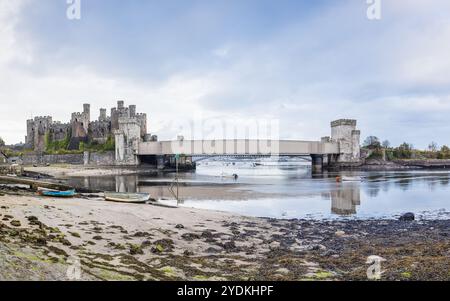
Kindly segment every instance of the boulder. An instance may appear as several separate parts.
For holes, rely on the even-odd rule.
[[[415,216],[414,213],[409,212],[404,214],[398,219],[401,221],[413,221],[415,220]]]

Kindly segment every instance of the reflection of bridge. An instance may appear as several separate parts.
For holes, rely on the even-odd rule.
[[[116,163],[124,165],[138,165],[142,163],[153,163],[161,167],[172,157],[176,155],[182,155],[189,158],[197,156],[228,156],[232,157],[241,156],[311,156],[313,168],[318,171],[322,170],[324,159],[328,162],[353,162],[359,160],[360,150],[360,132],[356,130],[356,120],[343,119],[331,122],[331,137],[325,137],[318,141],[271,140],[232,139],[228,140],[188,140],[180,139],[176,141],[141,141],[138,130],[133,128],[133,124],[125,124],[123,129],[116,132]]]

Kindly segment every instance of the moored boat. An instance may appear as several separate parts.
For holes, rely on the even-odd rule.
[[[142,204],[148,202],[150,199],[150,194],[146,193],[125,193],[109,192],[105,192],[105,200],[113,202],[130,203]]]
[[[51,189],[43,188],[38,188],[38,193],[43,196],[54,197],[67,198],[74,197],[76,193],[75,189],[64,191]]]
[[[339,182],[359,182],[363,181],[363,178],[358,176],[354,177],[344,176],[338,176],[337,178],[336,176],[336,181]]]

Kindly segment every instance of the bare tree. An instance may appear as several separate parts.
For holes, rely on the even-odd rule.
[[[428,147],[429,150],[433,152],[436,152],[438,150],[438,146],[436,142],[431,142]]]

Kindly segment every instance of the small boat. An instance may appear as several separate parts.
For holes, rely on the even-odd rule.
[[[363,178],[361,177],[356,177],[342,176],[338,176],[336,179],[337,182],[359,182],[363,181]]]
[[[142,204],[148,202],[150,199],[150,194],[146,193],[123,193],[109,192],[105,192],[105,200],[107,201],[116,202],[129,203]]]
[[[236,180],[240,177],[236,174],[229,175],[229,174],[222,173],[221,176],[223,178],[230,178]]]
[[[67,198],[74,197],[76,192],[75,189],[64,191],[50,189],[44,188],[38,188],[38,193],[43,196],[54,197]]]

